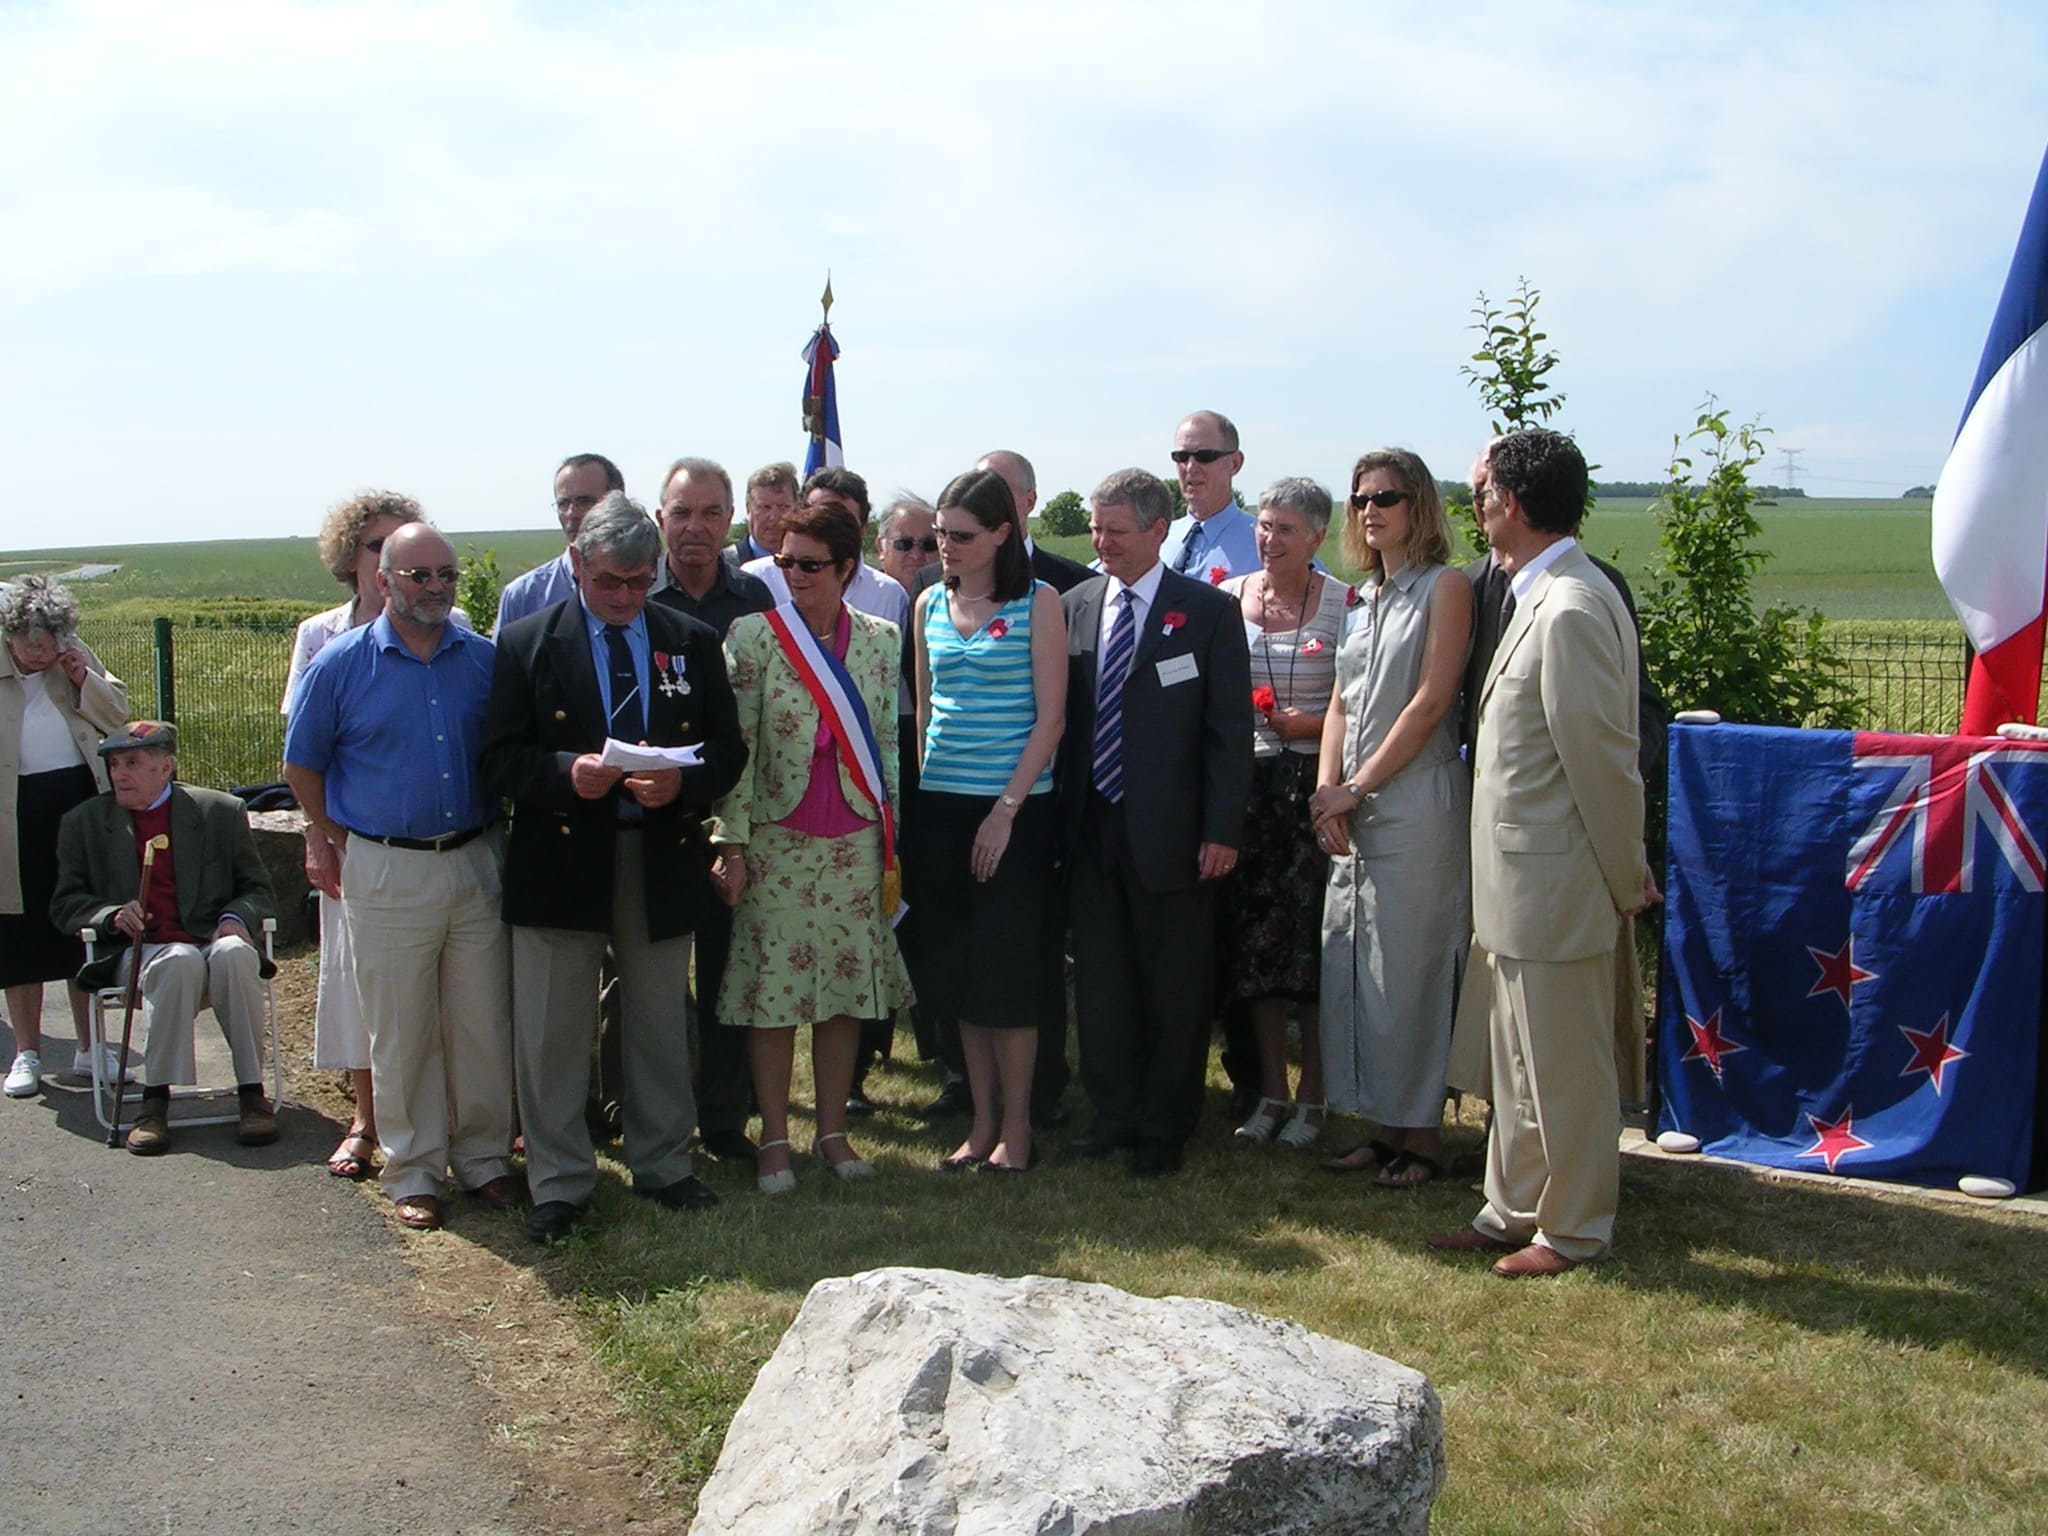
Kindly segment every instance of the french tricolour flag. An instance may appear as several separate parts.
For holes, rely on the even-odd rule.
[[[1989,735],[2005,721],[2035,722],[2043,665],[2044,590],[2048,590],[2048,157],[2044,160],[1954,445],[1940,476],[1932,506],[1933,558],[1937,573],[1975,651],[1960,727],[1961,735]]]
[[[820,324],[801,353],[808,366],[804,404],[804,421],[809,438],[804,465],[805,478],[821,467],[841,467],[844,461],[833,365],[840,350],[829,329],[829,324]]]

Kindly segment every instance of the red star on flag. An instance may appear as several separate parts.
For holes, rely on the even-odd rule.
[[[1722,1061],[1725,1056],[1743,1051],[1749,1048],[1727,1038],[1721,1031],[1721,1011],[1717,1009],[1703,1022],[1687,1016],[1686,1023],[1694,1041],[1682,1060],[1704,1060],[1719,1083],[1723,1079]]]
[[[1875,978],[1877,974],[1857,966],[1853,958],[1854,935],[1850,935],[1840,950],[1831,953],[1814,946],[1807,946],[1809,953],[1819,968],[1819,976],[1807,995],[1813,997],[1832,992],[1837,994],[1846,1011],[1851,1008],[1853,986]]]
[[[1942,1093],[1944,1069],[1951,1063],[1971,1054],[1948,1043],[1949,1017],[1945,1012],[1930,1031],[1918,1031],[1906,1026],[1899,1026],[1900,1031],[1912,1045],[1912,1057],[1899,1075],[1909,1076],[1916,1072],[1926,1072],[1938,1097]]]
[[[1840,1120],[1830,1123],[1810,1114],[1806,1116],[1817,1139],[1813,1145],[1797,1154],[1801,1157],[1823,1157],[1830,1173],[1835,1171],[1841,1158],[1852,1152],[1871,1148],[1873,1144],[1856,1135],[1853,1129],[1853,1107],[1846,1108]]]

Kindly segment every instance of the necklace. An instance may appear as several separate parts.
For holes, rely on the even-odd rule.
[[[1294,642],[1288,646],[1288,662],[1284,695],[1273,667],[1271,637],[1275,631],[1270,621],[1274,613],[1273,587],[1269,572],[1261,572],[1261,600],[1262,618],[1269,621],[1261,625],[1268,642],[1261,649],[1270,688],[1274,695],[1276,708],[1290,708],[1294,706],[1293,686],[1296,664],[1300,650],[1300,634],[1307,625],[1309,600],[1316,589],[1318,575],[1311,569],[1300,599],[1300,611],[1295,615]],[[1282,751],[1289,750],[1283,740]],[[1290,801],[1296,796],[1291,790],[1289,797]]]

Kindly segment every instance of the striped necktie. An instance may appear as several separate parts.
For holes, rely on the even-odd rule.
[[[1121,723],[1124,689],[1135,647],[1134,594],[1128,587],[1119,593],[1118,608],[1102,658],[1093,746],[1093,784],[1110,802],[1120,802],[1123,796],[1121,759],[1122,755]]]

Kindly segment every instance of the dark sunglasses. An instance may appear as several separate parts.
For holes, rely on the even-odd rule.
[[[939,546],[938,537],[934,534],[916,538],[905,536],[892,537],[887,541],[890,547],[899,552],[907,552],[915,548],[927,553],[935,553]]]
[[[380,555],[386,541],[384,536],[364,542],[362,548],[373,555]]]
[[[460,571],[456,566],[395,568],[390,573],[404,578],[416,585],[424,585],[431,580],[438,580],[445,585],[453,585],[459,581]]]
[[[965,529],[943,529],[939,530],[945,539],[956,547],[970,544],[989,530],[976,527]]]
[[[836,567],[837,561],[806,557],[798,557],[777,553],[771,557],[775,565],[782,570],[801,569],[806,575],[815,575]]]
[[[1356,511],[1363,511],[1370,507],[1384,509],[1389,508],[1408,499],[1407,493],[1396,490],[1385,490],[1373,493],[1354,493],[1349,500],[1350,507]]]
[[[1234,450],[1205,448],[1203,449],[1176,449],[1171,451],[1170,458],[1177,465],[1185,465],[1191,461],[1204,465],[1210,465],[1227,456]]]

